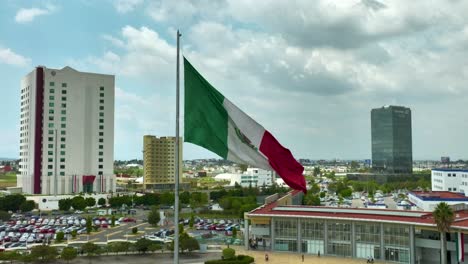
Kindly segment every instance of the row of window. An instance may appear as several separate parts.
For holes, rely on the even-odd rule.
[[[67,86],[67,83],[63,83],[60,85],[64,88],[68,87]],[[49,86],[55,86],[55,82],[51,82],[50,81]]]

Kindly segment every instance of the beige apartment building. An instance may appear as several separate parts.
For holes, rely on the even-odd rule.
[[[173,189],[175,184],[176,164],[175,142],[176,137],[158,137],[151,135],[145,135],[143,141],[144,149],[143,147],[144,171],[144,180],[143,178],[144,189],[151,189],[162,190]],[[180,181],[182,181],[182,170],[183,166],[182,161],[182,147],[183,141],[180,137],[179,144],[179,169]]]

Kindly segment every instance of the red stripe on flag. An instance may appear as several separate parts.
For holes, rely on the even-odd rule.
[[[296,190],[300,190],[306,193],[306,184],[305,179],[303,175],[304,168],[293,156],[289,149],[282,146],[269,132],[265,130],[260,146],[260,150],[268,159],[270,165],[281,177],[287,185]]]

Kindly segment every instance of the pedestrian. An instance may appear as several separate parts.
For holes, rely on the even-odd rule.
[[[304,254],[302,254],[302,262],[304,262]]]
[[[268,262],[269,261],[269,257],[267,253],[265,255],[265,261]]]

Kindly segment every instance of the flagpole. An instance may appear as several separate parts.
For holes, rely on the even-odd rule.
[[[174,264],[179,264],[179,213],[179,170],[180,170],[179,166],[180,162],[179,139],[179,99],[180,95],[179,74],[180,76],[179,69],[179,43],[181,35],[178,29],[177,32],[177,51],[176,74],[176,130],[175,149],[176,163],[175,170],[176,168],[175,177],[175,198],[174,211],[175,209],[174,218],[175,231],[174,238]]]

